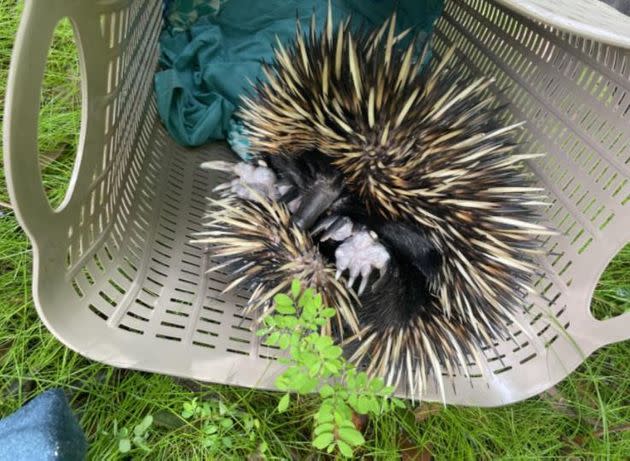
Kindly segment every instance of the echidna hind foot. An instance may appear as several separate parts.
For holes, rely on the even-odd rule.
[[[387,265],[390,259],[390,255],[384,246],[378,242],[376,236],[366,230],[363,230],[346,238],[343,242],[335,251],[335,258],[337,271],[336,276],[337,278],[347,270],[349,274],[347,285],[352,288],[356,280],[361,280],[357,293],[360,297],[366,289],[371,273],[377,269],[382,277],[387,269]]]
[[[374,270],[379,270],[381,279],[386,271],[390,255],[386,248],[378,240],[378,236],[373,232],[368,230],[364,225],[353,223],[349,217],[343,216],[331,215],[320,220],[311,232],[314,237],[319,236],[319,242],[325,242],[329,240],[341,243],[335,250],[335,265],[337,269],[336,277],[339,278],[347,269],[349,277],[347,283],[349,287],[353,287],[356,280],[360,282],[357,293],[360,297],[366,288],[371,275]],[[378,281],[373,285],[373,289],[377,285]]]

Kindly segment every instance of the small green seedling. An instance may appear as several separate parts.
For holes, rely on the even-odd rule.
[[[256,333],[266,337],[266,344],[288,351],[288,357],[278,360],[288,368],[275,380],[276,387],[285,392],[276,407],[281,413],[289,408],[292,393],[309,394],[318,391],[321,398],[321,404],[314,417],[313,444],[318,449],[348,457],[353,456],[354,449],[366,443],[363,436],[355,426],[352,419],[353,412],[362,415],[378,415],[397,407],[405,408],[404,402],[391,396],[394,389],[384,385],[382,378],[369,378],[365,372],[360,372],[342,356],[342,347],[335,344],[331,337],[321,334],[322,327],[336,315],[336,310],[323,305],[321,296],[310,289],[303,290],[298,281],[294,280],[291,287],[291,295],[279,294],[274,297],[275,311],[264,319],[264,327]]]
[[[257,431],[260,427],[260,421],[247,413],[230,406],[226,406],[222,401],[209,401],[199,402],[196,398],[189,402],[184,403],[181,416],[200,429],[201,445],[209,450],[209,453],[216,453],[233,448],[236,438],[246,437],[249,442],[254,442],[257,437]]]
[[[114,421],[114,434],[118,441],[118,451],[121,453],[127,453],[131,451],[134,446],[139,448],[147,452],[150,451],[147,441],[149,429],[153,423],[153,419],[152,415],[147,415],[138,425],[134,426],[133,431],[130,431],[125,427],[118,429],[117,421]]]

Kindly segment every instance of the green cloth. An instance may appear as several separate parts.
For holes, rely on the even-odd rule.
[[[294,37],[296,16],[300,18],[305,29],[309,23],[311,15],[315,11],[318,27],[323,26],[327,9],[327,1],[303,0],[218,0],[202,2],[198,0],[174,0],[166,11],[167,25],[160,37],[160,68],[155,77],[155,89],[159,114],[172,137],[181,145],[196,146],[214,140],[225,139],[229,131],[231,117],[239,102],[240,96],[250,90],[250,82],[262,77],[260,62],[271,62],[276,35],[282,42],[288,42]],[[377,26],[389,16],[396,3],[399,14],[399,29],[414,27],[415,31],[430,33],[434,22],[441,12],[442,0],[401,0],[397,2],[378,0],[333,0],[332,4],[335,21],[352,14],[354,25]],[[185,9],[179,14],[178,7]],[[169,20],[176,22],[168,25]]]

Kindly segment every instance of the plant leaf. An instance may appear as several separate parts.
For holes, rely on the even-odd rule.
[[[324,432],[316,437],[313,441],[312,443],[314,447],[321,450],[329,446],[334,440],[334,436],[332,432]]]
[[[124,439],[120,439],[118,445],[118,449],[120,453],[128,453],[131,449],[131,441],[127,438],[122,438]]]
[[[274,346],[276,345],[280,336],[280,332],[276,331],[275,331],[268,336],[266,341],[268,345]]]
[[[200,414],[201,416],[206,417],[207,417],[211,415],[212,411],[209,404],[205,402],[202,406],[198,407],[197,406],[196,412]]]
[[[285,334],[279,337],[278,346],[283,350],[288,348],[290,344],[290,336],[287,334]]]
[[[377,378],[372,379],[369,384],[369,388],[372,392],[377,393],[383,389],[384,387],[384,382],[382,378],[377,377]]]
[[[350,458],[353,456],[353,451],[351,447],[345,442],[342,440],[338,440],[337,442],[337,446],[339,450],[343,457]]]
[[[276,308],[280,306],[293,306],[293,300],[287,295],[283,293],[279,293],[274,296],[274,301],[276,305]]]
[[[298,324],[298,318],[297,318],[293,316],[285,316],[284,319],[284,326],[289,329],[294,329]]]
[[[219,401],[219,414],[222,416],[226,414],[228,410],[227,409],[227,408],[223,402]]]
[[[339,371],[339,367],[336,364],[328,362],[326,362],[325,361],[324,366],[330,373],[335,374]]]
[[[331,396],[334,394],[334,390],[333,387],[327,384],[323,386],[322,386],[319,392],[321,397],[324,398],[326,398]]]
[[[339,437],[350,445],[353,446],[357,446],[361,445],[365,443],[365,439],[359,431],[353,428],[343,427],[338,430]]]
[[[321,294],[317,294],[313,299],[312,301],[312,305],[315,309],[319,309],[322,305],[322,296]]]
[[[280,400],[278,404],[278,411],[282,413],[282,412],[286,411],[289,405],[290,401],[290,394],[286,393]]]
[[[299,297],[301,290],[300,282],[297,278],[292,281],[291,288],[291,293],[293,297],[293,298],[297,299]]]
[[[338,346],[328,346],[323,352],[324,357],[328,358],[329,359],[335,359],[342,355],[342,348]]]
[[[213,424],[208,424],[203,427],[204,434],[211,435],[217,432],[218,430],[218,426]]]
[[[142,424],[144,427],[148,429],[153,423],[154,420],[152,415],[148,414],[150,415],[145,416],[144,420],[143,418]]]
[[[334,428],[334,424],[330,423],[324,423],[316,426],[314,430],[314,434],[317,435],[328,432],[332,433]]]
[[[356,405],[356,409],[358,413],[362,414],[366,414],[368,413],[370,409],[370,405],[368,400],[366,396],[361,395],[358,399]]]
[[[290,315],[294,314],[296,313],[296,309],[291,305],[287,305],[277,304],[276,306],[276,310],[279,314]]]
[[[322,406],[316,416],[317,420],[321,423],[332,422],[334,418],[333,417],[332,409],[328,407],[324,408],[324,406]]]

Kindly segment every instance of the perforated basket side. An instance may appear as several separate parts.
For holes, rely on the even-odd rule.
[[[488,389],[496,395],[487,395],[478,403],[507,402],[535,394],[556,383],[581,363],[584,358],[601,345],[628,338],[628,316],[603,322],[594,320],[589,310],[592,294],[599,277],[610,260],[630,239],[630,215],[628,211],[630,140],[628,129],[630,118],[630,51],[578,37],[519,15],[498,4],[477,0],[448,2],[436,32],[436,53],[443,53],[448,46],[457,45],[456,57],[465,72],[475,75],[493,75],[496,81],[491,89],[498,97],[500,103],[510,103],[504,115],[506,123],[528,121],[518,141],[530,152],[545,152],[547,157],[527,164],[552,201],[545,213],[546,222],[561,232],[560,236],[543,239],[548,256],[539,260],[541,273],[536,285],[539,294],[529,297],[528,312],[524,315],[542,345],[537,351],[532,340],[517,334],[519,344],[499,343],[495,353],[488,354],[497,380]],[[457,397],[467,402],[480,397],[478,389],[471,394]],[[458,388],[467,388],[462,379]]]
[[[227,280],[224,273],[206,277],[204,272],[209,263],[203,248],[190,244],[191,233],[201,230],[200,224],[205,208],[205,195],[220,179],[197,168],[203,160],[231,155],[224,147],[215,145],[193,152],[179,147],[170,140],[159,123],[152,88],[157,59],[162,0],[129,0],[84,2],[75,0],[27,0],[12,59],[5,114],[5,162],[12,201],[20,222],[33,244],[34,266],[33,296],[41,319],[62,342],[83,355],[108,364],[218,382],[254,386],[265,376],[260,386],[272,386],[269,361],[258,359],[270,355],[251,341],[248,321],[240,315],[244,294],[221,294]],[[81,64],[83,100],[82,132],[75,171],[66,201],[54,212],[45,200],[37,163],[36,146],[38,99],[48,47],[56,23],[67,16],[75,29]]]

